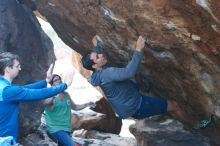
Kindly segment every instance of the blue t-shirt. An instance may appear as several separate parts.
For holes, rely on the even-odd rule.
[[[54,96],[61,92],[63,92],[66,88],[67,90],[67,85],[64,83],[57,86],[49,87],[51,88],[46,88],[46,81],[44,80],[31,84],[23,86],[17,86],[13,85],[7,80],[1,77],[0,78],[0,137],[13,136],[17,141],[18,135],[18,122],[19,106],[19,102],[24,101],[33,101],[40,100]]]

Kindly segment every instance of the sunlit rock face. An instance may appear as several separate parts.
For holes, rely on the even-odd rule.
[[[81,61],[82,56],[78,53],[75,51],[73,51],[72,56],[72,63],[73,65],[80,73],[81,74],[86,78],[90,78],[92,72],[84,68],[83,67]]]
[[[49,38],[45,35],[36,19],[31,10],[23,5],[19,4],[16,0],[1,0],[0,3],[0,51],[2,52],[9,51],[18,54],[20,57],[21,66],[22,70],[20,73],[19,78],[16,79],[14,83],[21,85],[33,82],[41,79],[45,79],[46,70],[50,62],[54,60],[54,54],[52,53],[53,49],[53,45]],[[19,122],[20,136],[25,135],[30,132],[36,130],[40,123],[40,119],[43,108],[40,103],[36,102],[30,103],[22,103],[20,106],[20,124]]]
[[[196,121],[206,118],[214,113],[216,120],[215,127],[205,130],[204,134],[213,133],[208,136],[212,138],[212,142],[220,144],[218,129],[220,128],[219,124],[220,112],[220,70],[219,66],[220,52],[220,0],[186,0],[182,1],[174,0],[165,1],[157,0],[139,0],[135,1],[129,0],[98,0],[94,1],[90,0],[74,0],[70,1],[50,0],[46,1],[42,0],[34,1],[38,10],[45,16],[57,32],[64,42],[82,54],[86,51],[90,50],[92,46],[91,39],[95,33],[99,35],[100,44],[104,49],[110,61],[109,64],[118,66],[125,65],[131,58],[133,49],[135,48],[135,43],[137,38],[140,34],[146,37],[151,48],[145,50],[145,57],[141,65],[141,71],[144,77],[145,85],[151,87],[150,93],[156,96],[165,98],[175,100],[179,103],[183,110],[187,111],[191,115],[189,119]]]

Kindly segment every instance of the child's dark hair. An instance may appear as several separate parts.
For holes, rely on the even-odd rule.
[[[52,77],[51,81],[48,83],[52,86],[54,82],[54,78],[56,77],[59,77],[60,80],[61,78],[62,77],[56,74],[53,74]]]

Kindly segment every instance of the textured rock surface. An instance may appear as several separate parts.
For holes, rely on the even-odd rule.
[[[42,30],[39,23],[35,17],[32,12],[35,8],[34,4],[29,1],[16,1],[12,0],[6,1],[2,0],[4,1],[0,1],[0,17],[1,15],[0,24],[0,51],[10,51],[20,55],[21,62],[22,66],[22,70],[19,77],[14,83],[21,84],[30,83],[36,81],[40,79],[45,78],[45,74],[48,66],[50,62],[54,61],[55,57],[54,58],[53,46],[52,42]],[[40,123],[40,118],[44,108],[40,102],[29,102],[28,104],[24,103],[21,103],[20,108],[20,125],[19,123],[20,135],[21,137],[35,131],[38,127]],[[121,128],[122,122],[117,118],[116,118],[111,109],[106,103],[107,102],[99,102],[104,105],[102,109],[104,113],[109,112],[108,116],[98,122],[83,122],[82,126],[86,129],[93,128],[114,133],[119,133]],[[108,126],[104,126],[109,120],[106,118],[111,118],[109,123]],[[75,57],[76,53],[72,58],[78,58],[80,57]],[[86,72],[88,77],[89,72],[85,71]],[[104,121],[104,124],[100,124]],[[26,3],[26,5],[23,4]]]
[[[151,45],[151,49],[145,51],[145,58],[142,63],[141,71],[145,78],[145,84],[151,87],[150,94],[157,96],[176,100],[184,110],[191,114],[190,120],[198,121],[207,117],[214,113],[216,121],[215,125],[203,131],[202,134],[209,136],[212,142],[217,145],[220,145],[220,141],[219,134],[220,124],[219,120],[220,116],[220,70],[219,66],[220,52],[220,0],[185,0],[181,1],[175,0],[168,0],[164,1],[158,0],[139,0],[135,1],[129,0],[113,0],[109,1],[105,0],[74,0],[70,1],[66,0],[62,1],[58,0],[32,0],[34,4],[27,0],[16,0],[28,5],[32,9],[37,8],[41,14],[45,16],[65,43],[78,52],[82,54],[91,48],[91,38],[96,32],[100,37],[100,44],[104,47],[111,64],[120,66],[125,64],[130,60],[137,36],[141,34],[147,37],[148,41]],[[15,12],[18,16],[13,19],[12,23],[1,25],[0,47],[4,50],[10,44],[17,44],[15,46],[21,46],[14,50],[20,54],[21,47],[27,49],[23,52],[30,53],[29,47],[40,43],[41,38],[39,34],[33,30],[30,34],[20,29],[22,33],[18,33],[11,25],[21,25],[26,26],[29,21],[28,14],[20,15],[25,9],[21,9],[21,5],[15,5],[16,1],[8,0],[1,0],[1,20],[1,24],[8,21]],[[35,68],[26,61],[25,73],[31,72],[33,77],[41,75],[38,71],[40,67],[36,65]],[[46,61],[36,58],[44,51],[39,51],[40,46],[30,54],[37,56],[33,58],[25,54],[25,56],[28,61],[33,60],[40,64]],[[9,13],[3,3],[12,4],[9,6],[15,6],[16,10],[12,8]],[[7,35],[3,30],[14,31],[14,35]],[[38,34],[38,39],[28,41],[31,37]],[[11,40],[15,40],[19,44],[11,43]],[[23,81],[30,81],[30,78]],[[24,16],[26,21],[22,21]],[[24,34],[25,39],[21,39]],[[28,44],[28,47],[22,46]],[[27,74],[23,74],[28,78]],[[32,23],[28,25],[32,26]]]
[[[184,110],[191,114],[190,120],[198,121],[207,117],[213,113],[216,117],[216,123],[213,128],[205,130],[204,134],[209,135],[214,143],[220,144],[218,130],[220,127],[219,120],[220,116],[219,112],[220,102],[220,81],[219,55],[220,39],[219,30],[220,26],[219,21],[220,17],[219,12],[220,1],[216,0],[183,0],[185,1],[171,0],[164,1],[156,0],[139,0],[135,1],[129,0],[114,0],[110,1],[104,0],[101,1],[83,0],[66,1],[52,0],[45,1],[43,0],[34,1],[38,10],[45,16],[55,29],[64,42],[81,54],[90,49],[92,36],[96,33],[100,36],[100,43],[104,48],[112,64],[120,66],[125,65],[131,57],[132,48],[134,48],[136,39],[139,34],[145,35],[151,45],[151,49],[145,51],[145,58],[142,63],[141,71],[146,79],[145,83],[151,83],[151,94],[157,96],[176,100]]]
[[[196,135],[196,136],[187,131],[183,129],[183,125],[177,121],[172,119],[160,119],[159,121],[158,117],[154,117],[150,119],[141,120],[137,122],[129,127],[130,131],[134,134],[135,138],[137,139],[138,145],[143,146],[211,146],[211,145],[208,139],[200,135]]]
[[[74,138],[75,141],[81,144],[83,144],[83,146],[94,146],[92,145],[97,146],[137,146],[136,141],[134,138],[122,137],[118,135],[107,133],[99,132],[92,130],[93,131],[80,130],[82,131],[77,131],[72,135],[78,136]]]
[[[83,67],[81,61],[82,56],[78,53],[75,51],[73,51],[72,55],[72,59],[73,65],[80,73],[81,74],[86,78],[89,78],[91,74],[91,71],[89,71],[84,68]]]
[[[24,5],[20,5],[17,1],[13,0],[1,0],[0,3],[0,51],[9,51],[17,54],[20,56],[21,62],[22,70],[19,77],[15,81],[16,85],[17,84],[23,85],[21,84],[29,83],[45,78],[45,74],[48,66],[50,62],[54,60],[53,45],[51,41],[47,36],[42,30],[38,22],[30,9],[29,9]],[[36,130],[40,123],[40,119],[43,108],[41,107],[39,102],[28,103],[28,104],[24,103],[20,105],[20,114],[21,120],[19,124],[20,128],[20,136],[25,135],[31,131]]]
[[[81,130],[76,132],[78,133],[74,135],[76,136],[72,139],[83,146],[136,146],[136,140],[133,138],[120,137],[119,135],[112,134],[99,132],[97,131],[91,131]],[[45,127],[41,126],[38,132],[39,133],[30,134],[24,139],[22,140],[22,144],[25,146],[57,146],[57,144],[52,141],[48,136],[45,131]]]
[[[101,100],[96,103],[96,107],[93,110],[97,112],[102,113],[106,116],[100,120],[96,121],[98,120],[84,120],[84,121],[81,126],[81,128],[88,129],[92,129],[99,130],[105,132],[110,132],[115,134],[119,134],[121,130],[122,123],[121,119],[117,118],[114,113],[110,107],[109,103],[103,98]]]

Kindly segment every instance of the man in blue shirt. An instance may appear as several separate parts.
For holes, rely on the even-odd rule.
[[[19,106],[19,102],[26,101],[33,101],[45,99],[57,95],[57,94],[62,92],[67,89],[67,84],[63,83],[59,85],[48,88],[47,87],[47,83],[49,83],[51,79],[52,75],[52,70],[53,66],[51,65],[47,72],[47,75],[46,80],[44,80],[31,84],[23,86],[17,86],[12,84],[13,79],[18,76],[19,72],[21,69],[21,67],[18,56],[9,52],[3,52],[5,53],[0,53],[0,137],[13,136],[17,141],[18,135],[18,122]]]
[[[107,60],[102,50],[97,47],[97,40],[95,36],[92,41],[94,46],[93,50],[89,53],[85,54],[82,59],[83,67],[94,72],[91,77],[91,84],[94,86],[100,86],[107,98],[107,99],[115,112],[120,118],[125,118],[132,117],[136,119],[140,119],[151,116],[155,115],[159,115],[167,112],[168,111],[175,111],[175,114],[181,117],[183,114],[176,103],[176,102],[143,95],[136,89],[130,84],[130,79],[134,77],[138,69],[144,54],[143,53],[145,46],[145,39],[140,35],[136,44],[136,49],[131,60],[126,67],[122,68],[112,67],[106,67]]]

